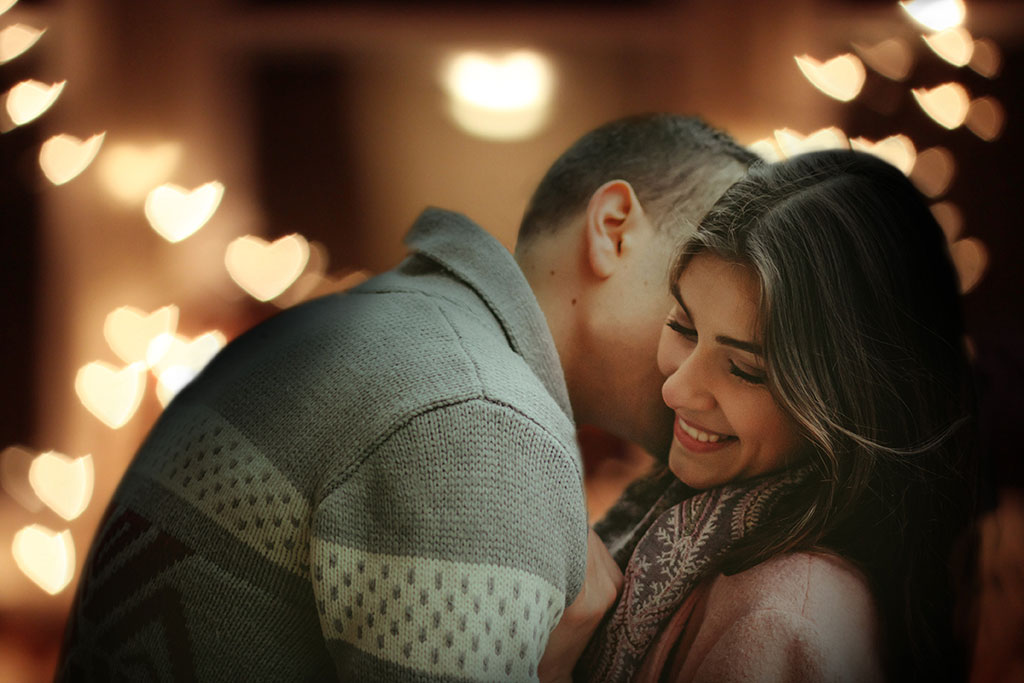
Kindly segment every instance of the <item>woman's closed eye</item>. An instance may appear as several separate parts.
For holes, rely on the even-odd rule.
[[[697,331],[693,328],[687,326],[675,318],[669,318],[666,323],[668,327],[682,336],[687,339],[693,341],[697,340]]]
[[[756,372],[751,372],[740,368],[737,364],[730,360],[730,373],[737,377],[741,380],[750,384],[757,385],[762,385],[765,383],[766,379],[764,375]]]

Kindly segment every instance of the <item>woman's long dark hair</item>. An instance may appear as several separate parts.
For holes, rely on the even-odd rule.
[[[869,155],[841,150],[807,154],[776,164],[758,166],[726,192],[702,222],[696,236],[685,245],[672,277],[675,282],[695,254],[707,253],[748,266],[760,281],[759,326],[770,387],[777,402],[799,425],[814,471],[811,480],[777,509],[772,525],[747,539],[728,556],[722,570],[738,572],[782,552],[824,548],[851,560],[868,577],[882,620],[887,673],[892,680],[941,680],[963,676],[952,632],[953,593],[948,571],[954,539],[966,528],[973,510],[972,457],[974,400],[966,352],[957,276],[942,232],[921,195],[899,170]]]

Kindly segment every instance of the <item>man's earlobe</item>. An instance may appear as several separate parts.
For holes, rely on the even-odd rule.
[[[599,278],[608,278],[619,265],[625,248],[626,250],[634,237],[633,231],[639,221],[643,220],[643,210],[631,185],[626,180],[614,180],[606,183],[597,189],[591,197],[585,216],[585,241],[588,260],[592,272]]]

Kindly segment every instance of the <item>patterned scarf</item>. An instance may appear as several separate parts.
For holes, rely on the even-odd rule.
[[[670,483],[635,529],[612,543],[611,552],[620,556],[635,544],[625,572],[623,592],[612,611],[595,633],[575,670],[576,680],[610,682],[628,682],[639,667],[657,635],[701,581],[708,576],[725,553],[766,519],[773,505],[807,477],[810,469],[803,467],[736,484],[695,493],[677,481]]]

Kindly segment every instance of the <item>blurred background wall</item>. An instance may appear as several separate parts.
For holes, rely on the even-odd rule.
[[[3,401],[0,426],[0,681],[49,680],[67,610],[91,536],[125,467],[167,399],[225,341],[289,304],[346,286],[400,261],[403,235],[419,211],[429,204],[463,211],[511,248],[525,202],[549,163],[580,134],[610,119],[647,110],[698,114],[769,157],[790,154],[812,145],[883,144],[874,151],[902,167],[935,204],[961,271],[983,398],[987,508],[1014,498],[1022,483],[1021,453],[1013,431],[1022,409],[1024,302],[1021,289],[1021,113],[1024,76],[1024,2],[915,0],[931,29],[891,0],[779,0],[749,3],[702,0],[447,2],[324,0],[0,0],[0,284],[0,346]],[[647,456],[591,428],[582,432],[593,516],[599,514],[629,476],[647,467]],[[1024,529],[1012,514],[994,527],[1010,572],[1020,565]]]

